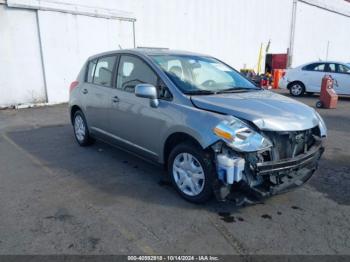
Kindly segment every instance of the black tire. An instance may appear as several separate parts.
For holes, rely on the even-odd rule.
[[[92,144],[96,141],[90,136],[87,123],[84,115],[82,111],[79,110],[74,113],[73,120],[72,125],[73,123],[73,127],[75,138],[79,145],[84,147]],[[82,139],[77,133],[76,128],[76,120],[79,116],[82,121],[82,125],[83,124],[85,128],[85,132]]]
[[[294,82],[290,84],[289,87],[290,94],[295,97],[299,97],[304,95],[305,91],[305,85],[301,82]]]
[[[189,142],[184,142],[174,147],[169,156],[168,161],[168,167],[167,165],[168,174],[171,180],[173,185],[179,194],[186,200],[193,203],[200,204],[204,203],[211,199],[213,195],[213,184],[215,180],[216,170],[212,154],[209,152],[205,151],[197,145],[193,143]],[[174,160],[182,153],[188,153],[195,157],[200,164],[204,172],[204,184],[203,188],[199,194],[191,196],[183,192],[175,181],[175,176],[178,174],[174,174],[173,170]]]
[[[316,106],[318,108],[323,108],[323,104],[322,101],[317,101]]]

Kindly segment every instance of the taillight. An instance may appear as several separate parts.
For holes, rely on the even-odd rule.
[[[69,91],[72,92],[74,88],[78,86],[79,82],[77,81],[73,81],[70,85]]]

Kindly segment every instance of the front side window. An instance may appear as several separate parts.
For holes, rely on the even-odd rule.
[[[255,85],[245,78],[238,72],[214,58],[201,56],[183,55],[155,55],[151,57],[161,68],[179,89],[183,92],[189,94],[195,94],[193,93],[204,94],[222,92],[226,92],[238,90],[254,90],[259,89]]]
[[[115,65],[116,57],[114,56],[106,56],[108,57],[103,57],[98,59],[98,61],[96,65],[93,81],[94,84],[103,85],[101,86],[111,87],[112,85],[112,81],[114,65]]]
[[[122,55],[120,59],[118,70],[117,81],[117,88],[129,92],[134,92],[136,85],[144,83],[150,84],[156,87],[158,84],[158,77],[150,67],[144,62],[140,59],[134,56]]]

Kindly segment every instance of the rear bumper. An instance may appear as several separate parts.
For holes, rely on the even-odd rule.
[[[282,77],[279,82],[278,87],[279,85],[279,88],[283,89],[287,89],[289,83],[285,77]]]

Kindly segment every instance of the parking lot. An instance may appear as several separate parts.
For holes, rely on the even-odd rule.
[[[237,208],[231,202],[221,203],[214,200],[205,205],[193,205],[181,199],[164,178],[162,169],[132,155],[100,142],[95,143],[92,147],[80,148],[75,141],[69,121],[67,104],[19,110],[0,110],[0,254],[242,254],[350,254],[350,98],[341,98],[335,110],[318,109],[329,129],[326,151],[315,177],[306,185],[289,193],[273,197],[260,204]],[[314,107],[317,100],[316,96],[298,99]]]

